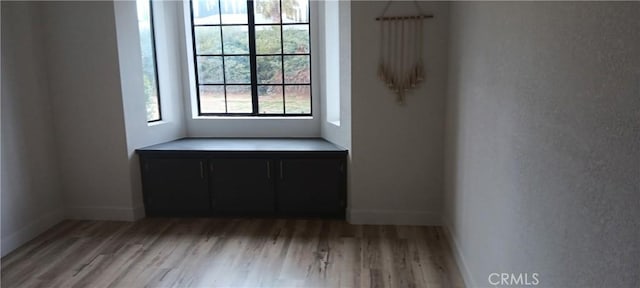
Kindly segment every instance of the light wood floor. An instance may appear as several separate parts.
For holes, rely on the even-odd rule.
[[[101,221],[64,221],[2,259],[2,287],[409,287],[464,287],[441,227],[431,227],[349,225],[342,221],[312,220],[253,219],[176,219],[148,218],[134,223]]]

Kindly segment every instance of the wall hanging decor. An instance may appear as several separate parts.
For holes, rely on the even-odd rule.
[[[381,37],[380,44],[380,51],[378,73],[379,78],[396,94],[398,103],[403,103],[407,91],[415,87],[425,79],[425,75],[423,59],[424,32],[423,27],[424,20],[435,16],[428,14],[423,14],[417,1],[413,1],[418,14],[414,15],[398,16],[386,16],[387,11],[393,1],[388,1],[380,17],[374,19],[380,22]]]

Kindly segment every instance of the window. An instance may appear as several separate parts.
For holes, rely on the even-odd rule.
[[[155,50],[155,38],[153,26],[152,4],[150,0],[136,0],[137,8],[138,24],[142,61],[143,81],[146,106],[147,122],[161,121],[161,113],[156,59]]]
[[[198,114],[202,116],[213,115],[240,116],[311,116],[311,72],[309,4],[308,0],[192,0],[191,5],[191,17]]]

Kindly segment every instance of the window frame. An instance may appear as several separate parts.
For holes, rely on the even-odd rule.
[[[153,62],[156,91],[156,96],[158,107],[158,119],[147,119],[147,123],[150,124],[163,121],[162,105],[161,100],[160,81],[158,67],[156,37],[154,18],[154,0],[147,0],[149,4],[149,19],[151,42],[151,50]],[[138,35],[140,35],[140,31],[138,29]],[[143,90],[144,88],[144,82],[143,84]]]
[[[255,23],[254,0],[246,0],[247,14],[247,24],[226,24],[221,22],[218,24],[195,24],[193,2],[193,0],[189,0],[187,4],[188,6],[191,44],[193,68],[191,72],[194,76],[197,117],[221,116],[226,117],[280,117],[284,118],[295,117],[313,117],[313,56],[312,33],[311,0],[308,0],[307,11],[307,22],[284,23],[282,19],[282,0],[279,0],[280,10],[280,23]],[[224,56],[236,56],[249,57],[250,67],[250,77],[252,112],[250,113],[229,112],[221,113],[202,112],[200,94],[200,86],[223,86],[225,90],[225,108],[228,103],[227,101],[226,86],[247,86],[247,84],[228,83],[224,77],[223,84],[200,84],[198,64],[198,56],[214,56],[223,58],[223,78],[225,74]],[[224,54],[224,39],[222,33],[222,27],[229,26],[239,26],[246,25],[248,30],[248,38],[249,54]],[[281,84],[259,84],[257,77],[257,56],[281,56],[281,70],[283,73],[283,79]],[[220,38],[222,49],[220,54],[197,54],[195,30],[196,27],[208,27],[206,26],[220,27],[221,31],[221,38]],[[256,51],[256,26],[272,26],[274,25],[280,26],[280,35],[281,53],[267,54],[262,54],[258,55]],[[309,49],[308,53],[284,53],[284,27],[290,25],[308,25],[308,29]],[[284,78],[284,56],[307,56],[309,60],[309,83],[285,83]],[[282,99],[283,113],[259,113],[258,86],[278,86],[282,88]],[[309,86],[309,113],[286,113],[286,95],[285,86]],[[221,4],[221,0],[217,0],[218,6],[218,10],[222,14]]]

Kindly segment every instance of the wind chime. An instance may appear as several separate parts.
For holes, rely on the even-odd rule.
[[[385,15],[392,1],[389,1],[380,17],[375,20],[380,22],[381,35],[380,46],[380,55],[378,71],[378,77],[396,94],[398,103],[404,103],[405,94],[409,90],[414,88],[425,79],[425,74],[423,60],[423,20],[434,16],[423,14],[417,2],[413,1],[419,15],[409,16],[401,16],[387,17]]]

